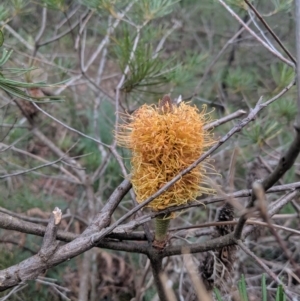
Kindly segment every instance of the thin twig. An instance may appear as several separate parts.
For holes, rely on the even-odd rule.
[[[138,45],[143,27],[147,25],[148,21],[147,19],[144,23],[136,28],[136,36],[134,40],[127,64],[124,69],[124,71],[120,80],[116,88],[115,103],[115,110],[116,114],[115,121],[115,132],[118,132],[119,121],[120,105],[120,96],[122,87],[125,81],[127,75],[130,70],[130,64],[134,58]],[[116,150],[116,146],[117,142],[115,138],[110,148],[111,151],[114,156],[119,164],[123,173],[123,176],[127,177],[128,175],[124,164],[120,157],[120,156]]]
[[[71,127],[67,125],[50,114],[48,113],[40,107],[35,103],[33,101],[33,105],[41,112],[59,124],[66,128],[72,132],[74,132],[84,137],[97,143],[103,145],[101,146],[110,147],[101,141],[83,133],[82,132]]]
[[[75,50],[77,50],[79,46],[80,36],[85,28],[87,24],[93,15],[94,13],[93,9],[85,19],[81,25],[75,42],[75,47],[74,45]]]
[[[108,28],[107,33],[103,40],[102,41],[98,46],[95,52],[91,55],[89,60],[88,61],[84,66],[83,71],[86,72],[93,63],[104,47],[108,42],[110,38],[110,37],[121,21],[124,17],[130,10],[136,1],[136,0],[135,1],[131,1],[127,7],[125,8],[123,12],[118,14],[118,18],[115,21],[112,26]]]
[[[299,192],[298,191],[294,191],[287,194],[274,203],[269,206],[268,211],[268,215],[271,217],[281,210],[281,208],[290,202],[297,196]],[[250,228],[246,228],[246,229],[243,233],[243,237],[247,237],[253,230],[253,227],[248,227]]]
[[[74,171],[79,177],[82,182],[84,182],[85,178],[85,172],[77,161],[71,158],[59,148],[49,139],[41,132],[38,128],[34,127],[31,132],[41,141],[48,146],[51,151],[60,157],[63,157],[66,163],[67,163],[72,167]]]
[[[30,44],[21,36],[12,28],[7,24],[4,23],[6,22],[0,21],[0,25],[5,27],[8,32],[9,32],[20,42],[29,50],[32,51],[34,51],[34,46]]]
[[[5,296],[0,299],[0,301],[4,301],[9,299],[9,297],[10,297],[14,294],[20,291],[26,287],[27,287],[27,284],[23,283],[20,283],[19,285],[15,287]]]
[[[217,127],[220,125],[232,120],[240,117],[246,114],[246,111],[240,109],[240,110],[237,111],[219,119],[212,122],[204,126],[204,129],[207,130]]]
[[[33,57],[35,56],[36,52],[38,49],[37,45],[40,40],[40,39],[42,36],[46,27],[47,15],[47,7],[45,6],[42,11],[42,16],[41,25],[39,30],[35,38],[35,47]]]
[[[244,0],[247,4],[250,7],[257,17],[262,23],[270,33],[272,36],[280,46],[287,55],[294,63],[296,66],[296,60],[288,50],[283,44],[275,33],[272,29],[268,24],[257,10],[253,5],[252,3],[247,0]]]
[[[0,143],[0,152],[2,151],[2,147],[6,149],[9,149],[16,152],[27,156],[39,161],[46,163],[51,163],[47,160],[46,160],[43,158],[21,149],[17,148],[14,146],[8,146],[2,143]],[[60,170],[62,172],[68,177],[70,182],[78,184],[81,183],[79,179],[70,172],[60,165],[52,164],[51,166],[52,168],[56,168]]]
[[[61,33],[43,42],[38,43],[37,42],[36,47],[41,47],[58,40],[60,39],[74,30],[80,23],[84,19],[88,16],[89,12],[88,8],[83,14],[81,14],[80,18],[71,25],[68,29]]]
[[[179,231],[186,230],[191,230],[200,228],[215,227],[223,225],[236,225],[238,221],[226,221],[222,222],[214,222],[206,223],[190,226],[189,226],[174,228],[169,229],[169,232]],[[283,226],[272,224],[272,226],[276,229],[284,230],[291,233],[298,235],[300,235],[300,231],[290,228]],[[248,220],[247,220],[246,224],[252,225],[256,225],[270,227],[269,223],[259,221],[259,220],[250,219]]]
[[[219,2],[242,26],[244,26],[247,31],[259,42],[269,51],[278,58],[285,63],[290,66],[293,67],[295,66],[293,62],[289,60],[284,57],[279,53],[275,51],[264,41],[246,24],[243,21],[226,3],[222,0],[218,0]]]
[[[230,45],[238,38],[245,29],[246,28],[242,27],[228,40],[219,52],[206,69],[201,79],[198,84],[194,90],[194,95],[197,95],[199,92],[202,85],[205,81],[206,80],[208,75],[213,67],[227,48]],[[251,22],[251,20],[246,23],[248,26]]]
[[[172,20],[174,24],[173,24],[172,28],[169,29],[164,35],[161,39],[156,48],[153,56],[152,57],[154,60],[159,54],[159,53],[163,47],[164,44],[167,39],[173,32],[173,31],[177,30],[177,29],[182,27],[182,23],[178,20]]]
[[[56,160],[52,162],[51,162],[38,166],[37,166],[33,168],[22,171],[17,172],[10,174],[6,174],[2,176],[0,174],[0,179],[6,178],[9,177],[17,176],[28,173],[32,171],[34,171],[45,167],[50,166],[59,162],[63,160],[63,158],[60,158]]]
[[[54,32],[57,33],[57,31],[68,21],[66,20],[72,18],[75,14],[81,7],[81,5],[76,5],[78,6],[74,6],[74,8],[70,11],[67,13],[67,18],[64,18],[55,25],[55,29]]]

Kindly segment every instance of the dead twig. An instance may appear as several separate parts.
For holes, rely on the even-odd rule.
[[[40,252],[38,254],[41,258],[43,262],[47,262],[49,259],[54,253],[58,245],[58,242],[56,242],[56,236],[58,228],[58,226],[61,222],[62,214],[61,210],[57,206],[52,213],[50,217],[50,220],[46,228]]]
[[[209,130],[227,122],[240,117],[246,114],[246,111],[242,110],[239,110],[235,112],[219,119],[212,122],[204,126],[205,131],[206,130]]]
[[[26,169],[26,170],[13,173],[12,174],[0,175],[0,179],[4,179],[4,178],[17,176],[25,174],[30,172],[33,171],[46,167],[50,166],[59,162],[63,160],[63,158],[60,158],[60,159],[38,166],[34,167],[30,169]]]

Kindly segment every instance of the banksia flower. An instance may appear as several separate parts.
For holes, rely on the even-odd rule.
[[[209,119],[209,115],[204,108],[201,112],[194,106],[181,102],[178,106],[173,104],[169,96],[164,96],[157,106],[142,105],[134,114],[129,116],[129,122],[119,127],[119,131],[117,138],[120,145],[132,150],[132,157],[131,161],[132,167],[131,180],[139,203],[142,202],[162,187],[179,173],[190,165],[201,156],[207,147],[213,144],[212,134],[204,130],[205,125]],[[206,169],[203,163],[201,163],[189,173],[185,175],[171,187],[154,200],[148,205],[152,210],[157,211],[163,210],[171,206],[178,206],[196,199],[196,197],[204,193],[212,193],[212,189],[205,187]]]

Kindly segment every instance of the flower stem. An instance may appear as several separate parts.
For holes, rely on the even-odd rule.
[[[159,242],[163,242],[166,241],[168,228],[170,223],[170,215],[167,215],[163,214],[158,216],[155,218],[155,241]]]

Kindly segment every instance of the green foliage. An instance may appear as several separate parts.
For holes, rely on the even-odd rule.
[[[123,10],[131,1],[132,0],[123,0],[125,1],[117,0],[81,0],[80,2],[91,9],[96,10],[99,14],[103,15],[105,11],[106,12],[107,12],[114,16],[117,16],[118,12]]]
[[[295,72],[294,69],[287,65],[282,63],[271,64],[271,74],[274,81],[276,85],[276,89],[272,92],[275,94],[277,93],[285,87],[292,81],[295,76]]]
[[[136,22],[140,23],[146,23],[157,18],[163,17],[171,13],[174,8],[174,4],[180,3],[180,0],[139,0],[136,4],[132,10],[133,12],[132,17]],[[119,12],[125,9],[128,4],[133,3],[129,0],[125,1],[115,0],[81,0],[82,3],[91,9],[96,10],[99,14],[103,14],[103,12],[108,12],[111,16],[117,17]],[[54,1],[52,0],[46,0],[49,1]]]
[[[9,10],[5,5],[1,4],[0,5],[0,20],[5,20],[9,15]],[[3,31],[2,33],[1,28],[0,30],[2,35],[3,35]],[[0,48],[1,46],[3,44],[0,44]]]
[[[0,259],[0,270],[4,269],[21,261],[25,259],[31,254],[25,251],[25,253],[23,250],[23,252],[18,249],[14,250],[14,252],[9,251],[9,249],[5,249],[1,247],[0,250],[1,254]]]
[[[88,172],[93,171],[98,167],[101,162],[101,157],[98,150],[97,146],[94,142],[89,139],[85,138],[83,138],[79,144],[77,150],[77,152],[84,154],[80,161],[87,170]]]
[[[65,70],[71,69],[75,67],[75,62],[71,58],[65,57],[56,57],[54,61],[57,66],[60,67],[58,71],[57,75],[60,81],[64,81],[68,79],[69,76],[67,71]],[[65,43],[68,43],[65,38]]]
[[[279,285],[277,289],[276,296],[276,301],[286,301],[286,298],[283,287],[282,285]]]
[[[129,72],[122,87],[123,91],[128,93],[134,90],[143,91],[143,88],[149,88],[167,83],[168,81],[166,74],[161,70],[165,70],[170,64],[169,59],[165,62],[155,56],[151,44],[141,42],[132,56],[133,43],[133,39],[127,30],[125,30],[122,36],[123,38],[117,41],[115,49],[115,53],[118,59],[119,64],[123,73],[128,65]]]
[[[287,204],[281,209],[281,213],[284,214],[292,214],[296,213],[295,209],[292,204],[289,203]]]
[[[154,287],[152,288],[147,290],[144,297],[144,301],[149,301],[153,300],[154,297],[156,293],[157,293],[155,288]]]
[[[108,101],[105,101],[100,104],[99,109],[99,115],[97,133],[100,137],[101,141],[103,141],[103,143],[110,144],[113,142],[114,134],[114,123],[115,119],[114,108],[112,104],[107,102]]]
[[[246,93],[256,88],[256,78],[254,72],[253,73],[251,69],[246,70],[240,67],[236,67],[238,68],[230,69],[225,79],[225,81],[228,87],[231,91],[233,93]]]
[[[217,300],[218,301],[222,301],[222,299],[220,291],[219,291],[215,286],[213,290],[215,295],[215,296]]]
[[[12,53],[12,51],[10,51],[8,52],[7,50],[3,49],[2,52],[2,56],[0,60],[0,65],[1,69],[0,70],[1,70],[3,65],[7,62],[10,57]],[[4,41],[4,37],[1,31],[2,42]]]
[[[284,119],[285,122],[289,124],[290,123],[295,119],[297,112],[297,105],[293,98],[286,96],[288,97],[284,97],[276,101],[272,106],[274,108],[274,112],[280,119]]]
[[[67,10],[68,9],[68,5],[67,5],[65,0],[41,0],[41,2],[49,8],[51,9],[58,10],[63,12]]]
[[[27,83],[14,80],[7,78],[7,76],[15,76],[23,74],[25,72],[29,72],[35,69],[33,68],[26,68],[28,69],[20,68],[2,68],[8,61],[11,57],[12,53],[12,50],[8,51],[5,49],[2,50],[2,56],[0,60],[0,88],[10,95],[19,98],[29,101],[36,100],[34,101],[53,100],[61,99],[55,96],[39,97],[29,96],[23,89],[37,88],[48,87],[49,85],[43,82]],[[10,3],[13,7],[15,11],[15,16],[23,12],[24,12],[24,8],[29,2],[22,0],[11,0]],[[52,4],[58,6],[65,2],[63,0],[44,0],[47,4],[51,6]],[[5,9],[1,4],[0,9],[0,19],[5,17],[6,14],[8,14],[8,9]],[[0,48],[2,45],[4,40],[4,36],[2,31],[0,29]],[[57,84],[61,84],[61,82]]]
[[[10,51],[3,49],[2,52],[2,56],[0,59],[0,89],[15,97],[25,99],[23,100],[32,101],[33,98],[36,101],[52,99],[52,100],[59,99],[58,97],[36,97],[30,96],[22,89],[36,88],[40,88],[49,86],[48,84],[41,82],[31,83],[27,83],[14,80],[4,77],[12,74],[16,77],[16,73],[23,73],[26,71],[30,71],[34,68],[29,68],[25,70],[24,68],[3,68],[3,64],[4,66],[10,58],[12,54],[12,50]]]
[[[265,143],[278,136],[282,130],[281,124],[277,122],[272,120],[268,120],[264,121],[260,119],[258,119],[252,124],[253,125],[246,130],[243,131],[243,132],[245,139],[250,142],[248,143],[251,145],[255,144],[260,147],[265,144]]]
[[[244,275],[243,274],[238,282],[238,288],[240,299],[242,301],[247,301],[249,300],[247,290],[247,286]],[[265,274],[262,274],[261,283],[261,290],[262,294],[261,295],[261,301],[267,301],[267,293],[266,278]],[[286,296],[283,289],[282,285],[277,286],[276,295],[276,301],[286,301]],[[214,293],[217,300],[218,301],[224,301],[218,289],[214,287]]]
[[[28,135],[28,133],[26,129],[22,128],[16,128],[12,130],[11,130],[9,135],[8,140],[9,143],[13,143],[16,141],[20,142],[18,144],[19,147],[23,147],[25,143],[26,144],[27,144],[29,139],[31,136],[32,135]],[[4,121],[9,122],[13,122],[9,115],[8,118]]]
[[[156,18],[159,18],[171,13],[174,8],[174,4],[178,3],[181,1],[179,0],[139,0],[138,4],[143,15],[143,20],[148,21],[152,20]]]
[[[54,207],[57,206],[63,210],[66,206],[62,199],[56,198],[58,197],[52,198],[52,197],[42,193],[38,195],[32,193],[29,187],[13,193],[15,194],[10,196],[4,195],[0,195],[0,206],[5,208],[9,210],[14,210],[18,207],[21,212],[25,212],[30,209],[37,207],[43,211],[47,212],[48,211],[53,210]],[[33,181],[36,177],[28,175]]]
[[[274,11],[270,14],[275,14],[282,11],[289,12],[291,10],[293,2],[293,0],[271,0],[274,6]]]
[[[2,32],[0,29],[0,48],[2,46],[4,41],[4,37]],[[1,61],[0,63],[1,65]]]
[[[190,50],[185,50],[183,55],[184,59],[180,59],[180,60],[170,73],[166,75],[172,86],[180,95],[180,92],[183,88],[192,87],[196,85],[195,75],[198,75],[202,73],[202,70],[204,70],[207,63],[208,53],[203,53],[197,54]]]
[[[246,283],[244,275],[242,275],[240,280],[238,282],[239,296],[240,294],[241,301],[248,301],[248,299]]]
[[[266,280],[266,276],[263,272],[261,281],[262,291],[262,301],[267,301],[267,291]]]
[[[16,9],[18,10],[22,10],[22,8],[26,5],[26,1],[22,0],[10,0],[10,4]]]
[[[237,7],[242,9],[247,10],[248,6],[245,2],[244,0],[227,0],[226,2],[231,6]]]

